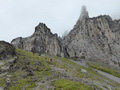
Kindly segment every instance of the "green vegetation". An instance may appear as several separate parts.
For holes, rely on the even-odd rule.
[[[51,69],[48,64],[49,61],[44,58],[46,57],[42,57],[37,54],[35,54],[31,52],[26,51],[18,49],[16,49],[17,60],[16,61],[14,64],[14,66],[17,66],[12,68],[14,68],[12,72],[11,73],[12,77],[10,78],[12,79],[11,86],[9,89],[12,90],[22,90],[20,89],[30,90],[35,87],[36,87],[36,86],[35,82],[39,80],[42,80],[40,79],[44,76],[50,76],[51,74]],[[17,67],[17,71],[16,69]],[[33,77],[34,75],[34,79]]]
[[[22,79],[20,80],[13,85],[15,86],[10,87],[10,90],[22,90],[22,88],[25,88],[25,90],[29,90],[34,87],[36,86],[36,84],[30,81],[33,81],[30,79]]]
[[[0,79],[0,87],[5,87],[6,83],[6,78],[4,77]]]
[[[56,66],[64,69],[66,69],[66,71],[74,73],[74,77],[82,78],[82,80],[86,82],[86,80],[89,81],[93,81],[97,82],[95,81],[104,82],[104,80],[108,81],[108,84],[116,87],[119,87],[119,84],[115,83],[112,82],[112,81],[105,77],[99,74],[93,70],[91,69],[93,68],[87,68],[83,66],[81,66],[76,63],[75,63],[72,61],[66,58],[62,58],[60,57],[54,56],[55,59],[61,61],[62,63],[63,64],[60,63]],[[88,73],[83,73],[82,74],[81,69],[85,69],[87,72]],[[103,90],[100,88],[96,87],[95,83],[93,83],[93,87],[95,87],[99,89],[99,90]]]
[[[25,66],[29,65],[28,66],[27,68],[29,68],[34,71],[42,72],[43,71],[44,72],[52,70],[51,69],[48,64],[46,59],[44,58],[46,57],[42,57],[35,53],[34,55],[32,52],[30,52],[18,49],[16,49],[18,60],[17,65],[18,63],[20,67],[21,66],[25,67],[22,65],[27,64]]]
[[[96,85],[94,86],[99,90],[103,90],[103,89]],[[109,90],[109,89],[108,88],[108,90]]]
[[[73,57],[69,58],[75,61],[79,61],[78,58]]]
[[[36,84],[34,83],[32,83],[28,85],[25,90],[32,90],[32,88],[36,87]]]
[[[49,56],[47,55],[43,56],[39,56],[39,54],[34,53],[18,49],[16,49],[16,54],[17,58],[16,59],[11,65],[12,66],[9,71],[10,80],[11,80],[10,86],[7,86],[6,83],[6,78],[9,78],[5,75],[1,80],[0,78],[0,85],[1,87],[5,87],[9,90],[30,90],[38,88],[42,89],[46,88],[47,82],[49,86],[50,84],[50,88],[54,86],[57,90],[63,90],[61,89],[68,90],[93,90],[93,88],[97,88],[99,90],[103,90],[101,89],[103,86],[98,87],[93,81],[96,82],[104,83],[104,80],[109,80],[102,76],[97,73],[90,68],[87,68],[83,66],[81,66],[67,58],[63,58],[55,56]],[[76,78],[78,78],[82,81],[86,83],[86,84],[76,81],[75,77]],[[84,69],[88,72],[86,73],[81,72],[81,69]],[[73,79],[73,81],[69,80],[68,79],[67,77],[72,77]],[[117,87],[111,82],[107,82],[110,83],[108,84]],[[40,85],[37,83],[42,83],[42,86],[38,86]],[[66,79],[62,79],[62,77],[65,77]],[[45,82],[40,82],[43,81]],[[87,84],[88,82],[88,86]],[[54,81],[55,80],[57,81]],[[90,83],[92,84],[89,84]]]
[[[59,89],[60,90],[60,89],[71,90],[95,90],[93,88],[87,85],[80,82],[71,81],[66,79],[61,79],[56,81],[52,84],[56,87],[57,90]]]
[[[88,65],[89,65],[93,68],[99,70],[100,70],[107,73],[112,74],[112,75],[120,78],[120,72],[109,68],[98,65],[96,65],[92,63],[88,63]]]
[[[95,81],[95,79],[99,80],[98,79],[101,80],[98,78],[97,78],[99,76],[100,77],[105,78],[103,79],[108,79],[100,75],[94,71],[90,68],[87,68],[83,66],[81,66],[73,62],[66,58],[63,58],[55,56],[56,59],[62,60],[63,63],[67,63],[68,64],[64,66],[68,68],[66,69],[69,71],[73,71],[74,72],[76,77],[85,78],[83,77],[89,78],[93,80],[94,79]],[[81,72],[81,69],[85,69],[89,74],[89,75]],[[72,67],[68,65],[73,65],[71,66],[75,67],[76,71],[74,71],[71,69]],[[68,69],[69,66],[71,68]],[[94,75],[94,77],[91,76],[93,76]],[[96,77],[95,76],[97,76],[97,77]]]
[[[22,71],[18,71],[14,73],[12,73],[10,74],[14,77],[16,77],[20,75],[21,76],[25,74],[26,73]]]

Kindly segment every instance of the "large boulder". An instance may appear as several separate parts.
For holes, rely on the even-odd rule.
[[[0,60],[4,60],[2,59],[13,57],[15,54],[15,50],[14,46],[4,41],[0,41]]]

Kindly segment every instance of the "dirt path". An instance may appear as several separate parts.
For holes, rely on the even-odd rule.
[[[120,78],[114,76],[105,72],[98,70],[94,69],[92,69],[96,71],[101,75],[107,78],[116,82],[120,84]],[[76,61],[70,60],[73,62],[79,65],[86,66],[84,67],[89,67],[85,61]]]
[[[120,84],[120,78],[116,77],[112,75],[99,70],[96,70],[98,73],[110,79],[111,80],[112,80]]]

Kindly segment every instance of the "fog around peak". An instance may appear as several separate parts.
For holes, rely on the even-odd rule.
[[[85,5],[83,5],[81,10],[80,21],[82,21],[84,19],[89,17],[87,9]]]

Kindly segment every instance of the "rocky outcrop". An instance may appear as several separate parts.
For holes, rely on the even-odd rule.
[[[98,61],[112,65],[116,65],[119,66],[120,64],[120,20],[112,20],[110,16],[104,15],[105,16],[100,16],[92,18],[89,18],[87,17],[81,20],[82,19],[79,19],[74,27],[71,31],[64,39],[62,43],[63,43],[64,50],[66,58],[67,57],[76,57],[85,59],[89,60],[93,60]]]
[[[0,41],[0,80],[2,76],[3,77],[5,74],[6,76],[8,72],[11,65],[16,59],[16,53],[15,49],[13,45],[8,43],[4,41]],[[1,85],[1,84],[0,83],[0,85]]]
[[[2,60],[6,58],[9,58],[15,56],[15,50],[14,46],[4,41],[0,41],[0,60]]]
[[[35,27],[35,32],[29,37],[24,38],[20,37],[17,38],[13,40],[12,41],[11,43],[15,46],[24,50],[31,51],[35,53],[43,54],[47,53],[51,55],[54,55],[61,56],[61,49],[62,49],[61,47],[61,43],[59,38],[57,34],[52,34],[50,30],[45,24],[41,23],[39,25]]]

